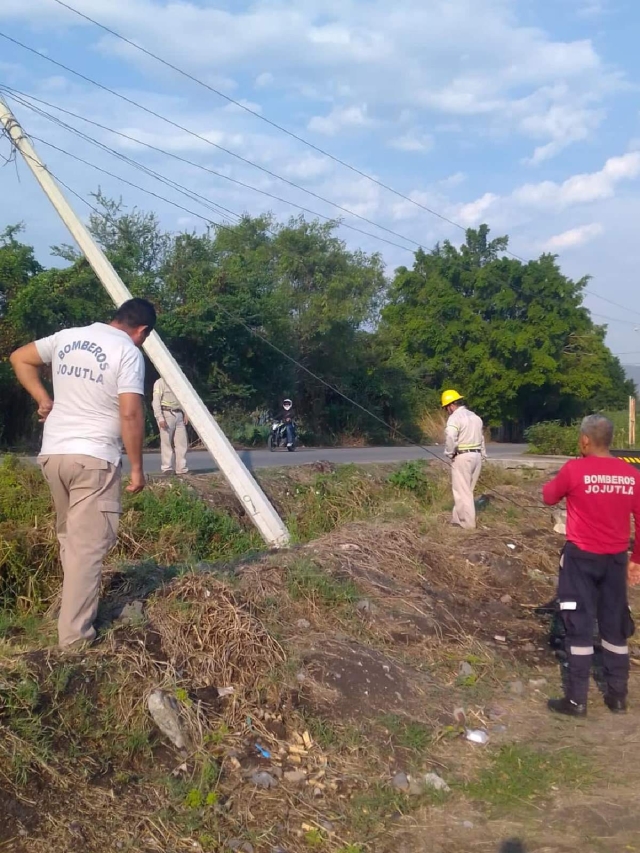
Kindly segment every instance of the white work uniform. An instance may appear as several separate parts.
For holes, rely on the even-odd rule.
[[[460,406],[448,418],[445,433],[445,455],[452,460],[452,488],[454,500],[452,523],[468,529],[476,528],[476,520],[474,492],[480,475],[482,462],[486,455],[482,419],[464,406]]]
[[[174,471],[174,455],[175,457],[175,470],[177,474],[189,473],[186,458],[188,447],[188,439],[184,413],[179,402],[170,388],[161,377],[154,385],[153,394],[153,411],[160,428],[161,454],[161,469],[165,474]],[[161,420],[167,424],[166,429],[160,426]]]

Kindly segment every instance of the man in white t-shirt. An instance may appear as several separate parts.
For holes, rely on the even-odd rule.
[[[67,329],[18,349],[11,355],[11,363],[19,381],[36,401],[44,432],[39,461],[53,497],[64,578],[58,626],[59,643],[62,648],[79,648],[92,642],[96,635],[94,624],[97,612],[103,560],[116,541],[121,509],[121,459],[123,442],[131,465],[131,482],[126,491],[136,493],[144,489],[143,454],[144,426],[144,361],[140,348],[156,323],[155,308],[147,300],[135,298],[126,302],[116,311],[111,324],[95,323],[87,327]],[[40,378],[42,365],[52,365],[53,401]]]

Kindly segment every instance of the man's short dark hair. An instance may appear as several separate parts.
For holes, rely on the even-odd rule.
[[[114,314],[113,320],[130,329],[135,329],[144,326],[148,327],[151,332],[155,326],[157,318],[155,308],[151,302],[142,298],[132,298],[122,304]]]

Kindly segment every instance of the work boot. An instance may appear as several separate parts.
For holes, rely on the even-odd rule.
[[[565,697],[557,699],[550,699],[548,702],[548,709],[553,712],[559,714],[572,717],[586,717],[587,713],[587,708],[586,704],[579,704]]]
[[[606,694],[604,698],[604,703],[611,712],[617,714],[623,714],[627,712],[627,702],[626,698],[616,696],[612,694]]]

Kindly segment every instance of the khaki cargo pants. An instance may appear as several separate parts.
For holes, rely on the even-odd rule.
[[[80,455],[51,455],[39,457],[39,463],[50,488],[56,512],[56,530],[60,548],[60,556],[64,574],[61,606],[58,624],[59,645],[64,647],[81,640],[92,641],[96,635],[94,624],[97,613],[103,562],[106,555],[116,542],[121,510],[121,467],[90,456]]]
[[[175,473],[180,474],[188,473],[187,459],[188,443],[187,431],[184,420],[184,414],[163,409],[162,416],[167,425],[166,429],[160,428],[161,454],[161,471],[167,473],[173,472],[175,460]]]
[[[476,527],[476,514],[474,498],[474,491],[480,475],[482,464],[481,453],[469,452],[456,455],[452,463],[452,488],[454,500],[454,507],[452,517],[452,522],[466,529],[472,529]]]

